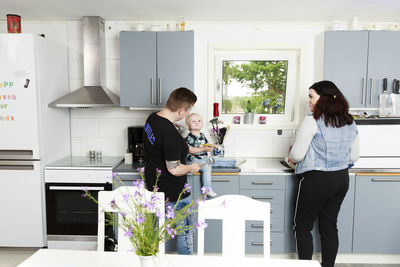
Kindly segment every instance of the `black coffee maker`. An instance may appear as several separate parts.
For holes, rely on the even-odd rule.
[[[144,135],[144,127],[139,126],[136,126],[132,127],[128,127],[128,152],[132,154],[133,158],[133,162],[140,162],[138,163],[144,162],[144,139],[143,141]]]

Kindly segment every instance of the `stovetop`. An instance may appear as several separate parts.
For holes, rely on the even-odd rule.
[[[112,168],[116,166],[123,161],[123,157],[114,157],[104,156],[100,158],[94,158],[74,156],[69,156],[71,157],[66,157],[48,164],[46,166],[47,169],[54,169],[63,168],[61,169],[70,168],[107,168]]]

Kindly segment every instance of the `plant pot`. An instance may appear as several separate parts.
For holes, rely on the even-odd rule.
[[[139,258],[140,263],[140,267],[156,267],[160,266],[159,261],[159,257],[155,255],[150,255],[152,256],[138,256]]]
[[[244,124],[253,124],[254,120],[254,113],[244,113]]]

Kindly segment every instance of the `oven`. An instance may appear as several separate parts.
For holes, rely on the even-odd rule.
[[[63,161],[52,164],[45,167],[45,191],[46,213],[47,245],[49,249],[66,249],[97,250],[98,209],[98,205],[93,200],[83,197],[84,192],[83,188],[87,187],[93,197],[98,200],[98,191],[112,191],[112,169],[123,159],[119,158],[115,163],[107,162],[80,162],[82,161],[67,164]],[[108,239],[114,240],[113,226],[106,226],[105,232],[106,238],[106,250],[110,250]]]
[[[93,197],[97,199],[99,191],[111,191],[113,186],[109,183],[101,184],[89,184],[67,183],[46,183],[46,196],[47,234],[56,236],[57,235],[97,235],[98,207],[96,203],[89,199],[82,197],[83,192],[81,188],[87,187]]]

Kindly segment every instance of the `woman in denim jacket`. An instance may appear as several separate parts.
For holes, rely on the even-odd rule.
[[[358,131],[352,116],[348,112],[349,106],[347,101],[335,84],[330,81],[320,81],[310,87],[308,97],[308,104],[313,116],[307,116],[296,134],[296,139],[290,153],[288,162],[296,164],[295,174],[298,180],[298,190],[294,216],[294,233],[299,259],[312,259],[313,251],[313,242],[311,232],[315,219],[319,218],[319,230],[321,239],[322,267],[333,267],[338,249],[337,217],[343,200],[347,192],[349,184],[348,167],[359,158],[359,150]]]

